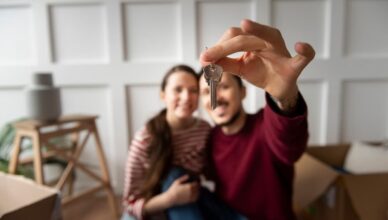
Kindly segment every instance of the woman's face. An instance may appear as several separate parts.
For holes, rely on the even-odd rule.
[[[164,91],[161,92],[161,97],[166,105],[167,111],[167,117],[175,119],[184,119],[191,118],[193,112],[197,109],[198,105],[199,90],[198,86],[198,82],[196,78],[190,74],[184,71],[178,71],[171,74],[167,80],[167,82]]]

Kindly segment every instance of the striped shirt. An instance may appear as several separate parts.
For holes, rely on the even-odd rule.
[[[144,198],[139,197],[140,191],[140,187],[143,184],[146,170],[149,168],[149,160],[147,153],[149,149],[149,145],[152,138],[144,126],[135,135],[131,143],[126,164],[123,201],[124,210],[138,219],[142,219],[143,214],[142,212],[145,201]],[[182,130],[172,132],[173,164],[184,168],[195,173],[201,173],[205,163],[205,152],[206,140],[211,128],[209,124],[203,120],[197,119],[195,124],[189,128]]]

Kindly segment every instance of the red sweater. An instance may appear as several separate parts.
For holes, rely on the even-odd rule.
[[[308,137],[307,120],[307,107],[302,97],[299,98],[297,112],[292,116],[285,116],[280,114],[277,108],[267,96],[267,103],[266,107],[255,114],[247,116],[245,125],[238,133],[231,135],[224,135],[219,126],[213,129],[210,141],[211,149],[211,154],[216,175],[217,193],[229,206],[250,219],[271,220],[294,220],[295,216],[292,209],[292,203],[294,168],[293,164],[302,154],[306,147]]]

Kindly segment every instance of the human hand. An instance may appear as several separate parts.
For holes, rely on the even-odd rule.
[[[238,75],[254,85],[263,89],[280,102],[296,99],[298,92],[296,81],[302,71],[315,56],[315,51],[308,43],[296,43],[294,47],[297,55],[292,58],[286,47],[285,43],[279,30],[248,20],[243,20],[239,28],[231,28],[225,32],[216,45],[203,52],[200,57],[200,61],[203,66],[214,63],[222,66],[225,72],[229,72]],[[241,51],[245,53],[239,58],[230,58],[226,56]]]
[[[199,191],[199,183],[196,181],[187,183],[185,182],[189,179],[189,175],[185,175],[175,180],[166,192],[166,195],[171,206],[182,205],[194,202],[198,199]]]

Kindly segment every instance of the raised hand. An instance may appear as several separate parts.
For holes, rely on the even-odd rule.
[[[298,55],[292,57],[287,49],[280,31],[272,27],[267,26],[248,20],[242,20],[240,28],[231,28],[227,30],[216,45],[208,49],[201,54],[200,61],[203,66],[207,65],[211,63],[215,63],[222,66],[225,71],[238,75],[254,85],[263,89],[280,102],[290,99],[296,99],[298,91],[296,82],[303,69],[315,57],[315,51],[308,43],[296,43],[294,48]],[[238,59],[226,57],[229,55],[241,51],[245,53]]]

